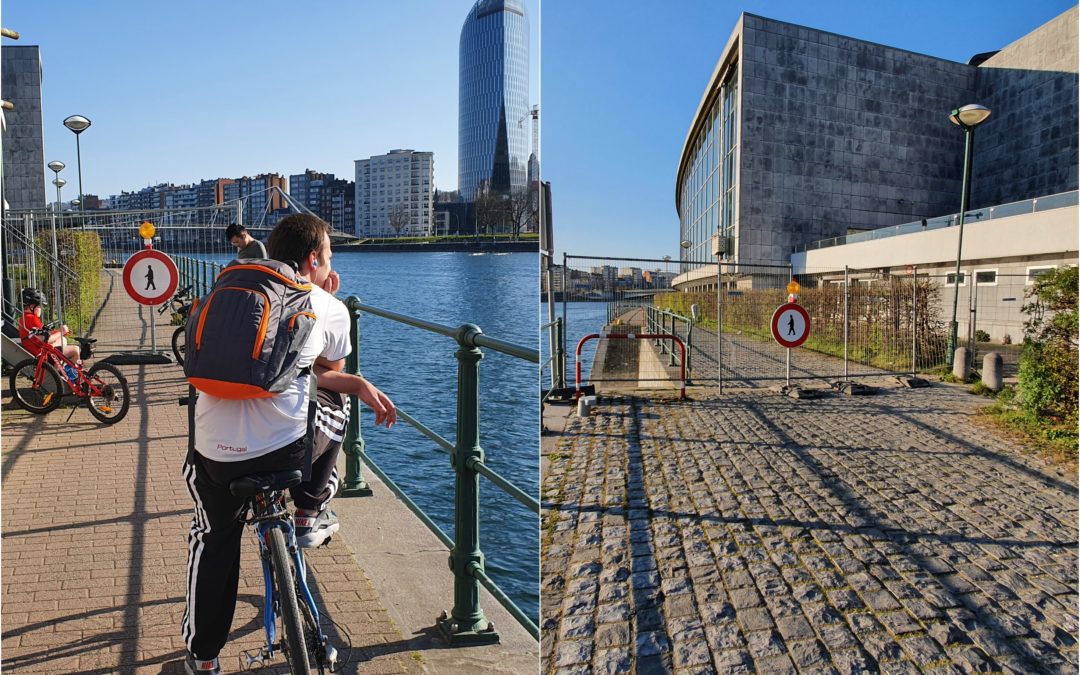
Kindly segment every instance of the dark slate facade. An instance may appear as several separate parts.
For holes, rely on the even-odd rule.
[[[3,140],[3,195],[11,209],[44,209],[47,205],[44,149],[43,144],[41,89],[42,73],[38,46],[4,45],[0,54],[0,97],[13,103],[14,110],[4,112],[6,127]]]

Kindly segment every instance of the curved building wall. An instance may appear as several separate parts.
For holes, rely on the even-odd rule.
[[[747,263],[787,263],[794,248],[820,240],[957,212],[960,203],[964,133],[947,118],[953,107],[981,102],[994,112],[975,134],[972,207],[977,208],[1077,189],[1078,142],[1077,9],[1073,8],[976,66],[937,58],[749,14],[742,15],[707,86],[685,142],[676,180],[676,206],[680,219],[680,241],[690,240],[681,257],[689,263],[714,260],[711,238],[719,233],[726,259]],[[725,124],[732,110],[736,113],[730,135]]]
[[[528,20],[521,0],[478,0],[467,17],[461,31],[459,61],[459,170],[458,188],[464,200],[473,200],[479,187],[485,183],[497,190],[523,189],[526,184],[528,160],[528,90]]]

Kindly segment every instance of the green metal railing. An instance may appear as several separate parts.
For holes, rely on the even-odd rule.
[[[182,288],[189,285],[193,288],[192,293],[193,297],[202,297],[207,294],[212,287],[218,274],[224,269],[224,265],[215,262],[184,256],[175,256],[173,259],[179,274],[178,288]]]
[[[535,363],[540,361],[538,352],[484,334],[478,326],[469,323],[453,328],[363,304],[352,295],[345,301],[352,320],[351,336],[354,356],[359,354],[359,318],[363,312],[455,339],[459,347],[455,354],[458,364],[456,442],[449,441],[401,409],[397,411],[398,416],[434,442],[436,447],[448,454],[455,473],[455,539],[446,535],[365,452],[357,414],[352,414],[345,444],[347,458],[345,482],[346,488],[364,485],[361,472],[365,463],[450,550],[450,568],[454,574],[454,607],[437,619],[437,625],[450,644],[491,644],[500,639],[480,606],[480,586],[484,587],[534,638],[539,639],[539,627],[486,575],[479,537],[479,477],[483,476],[538,515],[540,502],[488,467],[480,441],[479,416],[479,364],[485,348]],[[348,362],[349,373],[359,374],[358,356]],[[359,401],[353,396],[353,409],[358,410]]]
[[[346,471],[342,491],[342,496],[360,496],[373,494],[363,477],[365,463],[451,551],[450,568],[454,574],[454,606],[450,613],[439,617],[437,625],[451,645],[492,644],[500,639],[480,606],[479,587],[483,586],[534,638],[539,639],[539,627],[486,575],[479,537],[479,477],[483,476],[536,514],[540,511],[539,500],[526,493],[485,464],[479,429],[479,364],[485,348],[538,364],[539,352],[483,334],[480,328],[470,323],[453,328],[362,304],[356,296],[348,296],[346,305],[350,313],[352,350],[346,362],[347,373],[360,374],[359,318],[363,312],[455,339],[459,346],[455,355],[458,360],[457,443],[447,440],[403,410],[397,409],[398,417],[412,426],[450,456],[450,463],[456,473],[455,492],[455,539],[450,538],[366,453],[360,427],[359,401],[352,395],[352,410],[343,447],[346,458]],[[178,255],[174,260],[177,264],[181,287],[191,284],[193,296],[201,297],[208,293],[224,264]]]
[[[543,381],[544,371],[550,369],[550,385],[542,397],[542,403],[548,399],[556,390],[565,388],[565,327],[561,317],[540,327],[541,332],[547,331],[549,335],[549,344],[554,346],[554,352],[540,365],[540,375],[541,387],[543,387]]]
[[[646,304],[645,309],[645,329],[647,333],[676,335],[682,338],[686,346],[686,362],[685,367],[688,385],[692,377],[693,331],[694,323],[692,319],[667,310],[660,309]],[[674,344],[666,340],[657,340],[653,343],[660,348],[661,354],[666,353],[670,356],[668,366],[682,366],[681,357],[674,348]],[[685,333],[680,335],[676,328],[679,323],[685,326]]]

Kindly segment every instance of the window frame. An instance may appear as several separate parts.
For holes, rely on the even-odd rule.
[[[1026,267],[1025,286],[1029,286],[1035,284],[1035,279],[1031,277],[1032,270],[1042,270],[1048,272],[1058,269],[1058,265],[1036,265]]]
[[[994,286],[998,285],[999,272],[997,268],[988,268],[984,269],[977,269],[973,271],[972,277],[975,281],[976,286]],[[994,280],[989,282],[978,281],[978,275],[983,272],[992,272],[994,275]]]
[[[958,285],[961,287],[966,287],[971,276],[967,269],[960,269],[960,275],[963,281]],[[956,285],[955,280],[950,282],[948,278],[950,276],[955,276],[956,274],[955,270],[951,270],[946,272],[945,280],[942,286],[951,287]]]

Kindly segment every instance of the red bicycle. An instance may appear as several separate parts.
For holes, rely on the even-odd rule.
[[[10,375],[10,389],[13,397],[24,409],[36,414],[47,414],[61,405],[65,384],[76,397],[86,402],[91,415],[105,424],[116,424],[127,414],[130,404],[130,396],[127,382],[116,366],[107,362],[99,362],[87,370],[69,360],[55,347],[47,342],[52,324],[30,332],[30,336],[41,344],[39,355],[16,363]],[[84,360],[92,356],[95,338],[76,338],[80,345],[80,357]]]

